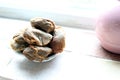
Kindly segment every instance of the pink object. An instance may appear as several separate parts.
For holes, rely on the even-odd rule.
[[[102,15],[98,18],[96,26],[96,32],[99,39],[101,43],[102,47],[111,52],[115,53],[120,54],[120,6],[118,6],[114,8],[106,12],[104,12],[106,13]]]

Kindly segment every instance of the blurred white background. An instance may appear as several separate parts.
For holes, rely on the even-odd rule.
[[[3,17],[19,19],[25,20],[29,20],[31,18],[36,17],[40,17],[49,18],[55,21],[56,23],[56,24],[65,26],[74,27],[72,26],[77,27],[89,29],[94,29],[94,25],[96,17],[100,16],[98,15],[100,14],[107,9],[109,9],[114,6],[119,5],[119,4],[118,0],[0,0],[0,16]]]

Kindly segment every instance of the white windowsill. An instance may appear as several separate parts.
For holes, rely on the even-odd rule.
[[[120,62],[106,59],[102,59],[98,56],[100,58],[97,58],[93,55],[97,54],[99,55],[103,53],[107,53],[108,55],[105,56],[109,56],[109,53],[105,51],[101,48],[98,40],[95,35],[95,32],[91,30],[86,30],[73,28],[63,27],[66,33],[66,47],[64,51],[58,56],[53,60],[49,62],[43,63],[35,63],[27,60],[24,56],[14,52],[10,47],[10,43],[9,43],[13,35],[13,34],[17,33],[20,29],[23,29],[27,24],[28,26],[29,22],[17,20],[10,19],[0,18],[0,22],[1,22],[0,26],[2,27],[0,37],[1,46],[0,47],[1,51],[0,55],[0,77],[1,75],[0,79],[5,80],[10,80],[9,79],[15,80],[60,80],[100,80],[119,80],[120,78],[119,73],[120,75]],[[8,79],[4,79],[1,77],[3,77],[10,78]],[[4,38],[3,36],[4,34]]]

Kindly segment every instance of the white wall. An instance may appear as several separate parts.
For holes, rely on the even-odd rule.
[[[119,5],[119,4],[118,0],[43,0],[16,0],[18,1],[12,0],[0,0],[0,17],[14,18],[16,19],[29,20],[31,18],[35,17],[39,17],[48,18],[53,20],[57,23],[55,24],[66,26],[73,27],[77,27],[90,29],[94,29],[94,26],[96,18],[100,15],[99,14],[107,9],[109,9],[114,6]]]

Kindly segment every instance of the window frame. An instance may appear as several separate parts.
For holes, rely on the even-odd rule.
[[[7,0],[1,0],[0,3],[0,17],[10,18],[17,19],[25,20],[29,20],[34,17],[40,17],[52,19],[57,25],[72,27],[82,28],[87,29],[92,29],[96,28],[94,27],[96,19],[100,14],[102,12],[106,10],[106,9],[110,9],[110,8],[115,6],[119,4],[120,3],[116,0],[108,0],[104,1],[102,0],[96,3],[92,3],[86,7],[86,4],[83,5],[77,9],[68,7],[69,9],[68,11],[64,11],[68,9],[67,8],[63,10],[59,11],[56,7],[55,9],[53,8],[49,10],[49,8],[47,9],[48,8],[43,9],[45,8],[35,9],[38,7],[33,7],[29,8],[30,6],[31,5],[25,6],[25,3],[22,8],[22,4],[18,2],[16,2],[15,1],[14,6],[12,2],[11,3],[6,1]],[[108,3],[107,5],[106,7],[106,3]],[[102,4],[103,6],[100,5]],[[9,0],[11,1],[13,0]],[[109,3],[107,2],[109,1]]]

